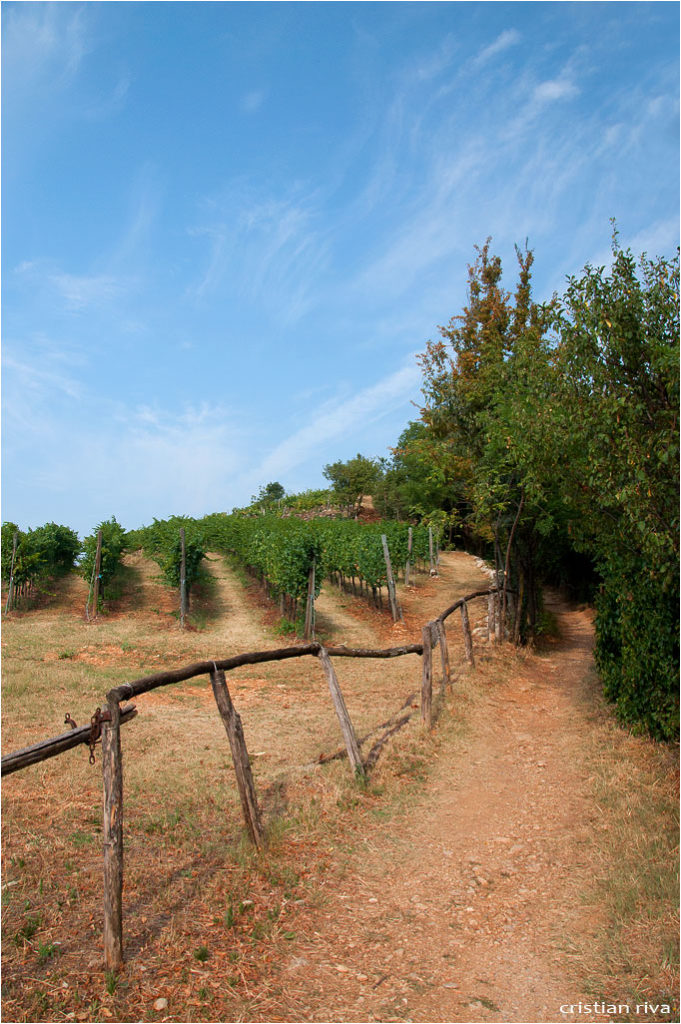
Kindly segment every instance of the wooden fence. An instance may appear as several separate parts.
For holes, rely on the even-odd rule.
[[[456,610],[460,609],[466,662],[474,665],[472,636],[467,604],[476,598],[488,597],[488,637],[499,639],[500,593],[495,587],[474,592],[458,600],[422,629],[422,642],[384,649],[359,649],[342,646],[326,647],[316,642],[273,650],[246,653],[215,661],[203,661],[175,670],[150,675],[116,687],[107,694],[105,712],[98,708],[88,726],[77,727],[67,716],[70,732],[2,757],[2,776],[61,753],[82,743],[90,745],[92,762],[94,747],[101,733],[103,790],[104,949],[106,970],[119,971],[123,963],[122,887],[123,879],[123,781],[120,727],[138,714],[135,705],[123,703],[154,689],[205,675],[209,676],[217,706],[228,736],[245,823],[252,841],[259,849],[264,846],[265,836],[240,718],[232,704],[225,673],[241,666],[308,656],[317,658],[327,682],[352,771],[357,778],[365,778],[367,764],[362,762],[360,747],[331,659],[340,657],[384,659],[416,654],[422,656],[421,719],[427,729],[432,728],[433,650],[439,647],[442,667],[442,690],[452,681],[445,622]],[[408,715],[389,728],[389,735],[408,720]]]

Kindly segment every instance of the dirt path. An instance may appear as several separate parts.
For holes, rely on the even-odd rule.
[[[552,1021],[574,1018],[560,1013],[560,1005],[581,1000],[564,971],[566,932],[581,928],[578,894],[585,867],[580,849],[581,832],[594,812],[589,803],[579,753],[588,729],[578,693],[591,662],[592,631],[588,615],[553,603],[563,636],[546,655],[520,658],[508,681],[497,683],[481,672],[472,678],[474,696],[468,701],[466,738],[439,749],[439,760],[415,806],[408,808],[387,829],[378,829],[361,843],[336,891],[329,891],[327,907],[285,967],[288,1014],[279,1019],[321,1021]],[[449,715],[456,696],[449,696]]]
[[[257,614],[249,601],[242,585],[220,554],[208,553],[206,560],[207,568],[215,580],[215,590],[212,595],[215,616],[204,631],[207,643],[216,651],[224,650],[225,654],[265,648],[272,645],[262,615]]]
[[[212,613],[211,620],[202,631],[208,644],[221,651],[230,652],[268,648],[272,646],[272,625],[279,617],[276,606],[249,597],[241,582],[222,556],[215,553],[208,553],[206,567],[216,582],[211,594]],[[330,641],[336,643],[373,644],[375,637],[372,628],[363,619],[355,617],[347,609],[352,606],[352,600],[337,592],[328,582],[316,602],[317,628]],[[282,638],[281,647],[288,642],[300,643],[299,637]]]

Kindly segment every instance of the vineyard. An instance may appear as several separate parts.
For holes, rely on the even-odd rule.
[[[457,843],[472,858],[482,854],[479,812],[494,830],[511,828],[490,800],[518,775],[516,761],[499,764],[500,776],[488,777],[484,764],[507,744],[512,759],[515,731],[503,729],[500,679],[520,678],[511,706],[532,713],[538,756],[565,772],[571,763],[560,746],[552,755],[544,707],[563,709],[558,736],[575,735],[582,721],[560,690],[523,694],[533,661],[503,654],[504,646],[488,642],[487,602],[470,605],[476,669],[467,671],[464,638],[453,619],[449,631],[453,697],[433,689],[434,732],[423,730],[417,708],[421,669],[416,655],[377,661],[338,657],[338,679],[368,772],[365,782],[354,779],[317,657],[248,665],[240,653],[276,647],[279,607],[265,596],[264,579],[273,576],[272,591],[293,579],[264,558],[266,517],[178,519],[152,524],[146,540],[128,533],[118,570],[105,584],[101,615],[88,623],[83,614],[91,580],[84,571],[51,588],[52,597],[20,599],[20,612],[6,616],[3,730],[9,750],[56,732],[66,710],[81,730],[107,691],[161,670],[185,676],[188,663],[240,662],[229,674],[229,688],[243,727],[267,841],[264,853],[248,849],[227,742],[210,686],[191,679],[135,696],[137,717],[122,729],[125,789],[124,971],[103,976],[100,746],[91,766],[83,746],[12,776],[3,786],[5,1017],[17,1020],[159,1020],[163,1004],[170,1019],[326,1020],[324,996],[315,996],[318,977],[341,1016],[349,990],[329,988],[329,964],[358,963],[349,984],[353,1000],[370,999],[376,1019],[392,1016],[404,992],[399,979],[387,979],[375,942],[348,947],[342,897],[366,907],[366,882],[354,879],[350,850],[356,848],[362,878],[372,849],[371,870],[388,872],[368,909],[386,904],[386,949],[400,951],[394,928],[410,928],[411,900],[427,883],[418,877],[442,862],[441,848],[426,852],[403,880],[388,847],[403,833],[402,815],[413,802],[419,823],[428,804],[422,789],[440,768],[444,793],[470,779],[470,807],[457,795],[454,816],[442,818],[444,847]],[[402,577],[397,588],[404,619],[396,623],[373,604],[371,582],[360,583],[358,560],[333,562],[330,540],[337,530],[373,539],[367,579],[385,582],[380,531],[333,520],[310,532],[293,523],[291,550],[300,557],[299,580],[311,555],[334,580],[317,594],[317,634],[321,643],[338,652],[422,642],[422,626],[459,596],[487,587],[489,578],[472,557],[459,552],[442,552],[437,576],[419,572],[406,587],[399,536],[387,535]],[[178,577],[163,570],[180,532],[207,552],[192,587],[192,629],[177,629]],[[517,806],[550,815],[565,804],[565,837],[573,835],[572,777],[546,793],[534,768],[520,787]],[[425,965],[431,948],[450,949],[459,936],[472,949],[463,921],[441,924],[442,907],[432,913],[432,927],[447,931],[427,942],[414,932],[409,946]],[[427,992],[407,991],[412,1019],[435,1019]],[[477,748],[466,724],[472,713],[493,733]],[[428,530],[412,536],[412,557],[429,558]],[[314,976],[288,978],[290,964],[315,963]],[[240,529],[256,555],[240,556],[232,532]],[[549,665],[540,657],[534,672],[545,681]],[[658,847],[644,854],[662,872]],[[364,936],[378,925],[358,920],[356,926]],[[215,520],[224,532],[220,554]],[[572,863],[571,847],[558,863]],[[363,1018],[359,1000],[353,1020]]]
[[[73,568],[78,558],[78,570],[89,585],[89,592],[104,600],[118,569],[123,552],[140,549],[158,564],[164,584],[181,590],[188,607],[192,588],[205,577],[204,557],[209,550],[234,558],[248,573],[260,580],[285,616],[295,625],[303,602],[316,600],[326,579],[357,595],[366,596],[376,608],[383,609],[382,590],[401,577],[408,583],[410,570],[428,565],[432,569],[437,560],[437,539],[428,528],[393,522],[366,524],[351,520],[283,518],[274,514],[254,516],[237,513],[209,515],[199,520],[177,516],[153,522],[151,526],[126,533],[115,518],[101,524],[79,545],[77,537],[66,528],[49,525],[23,534],[13,523],[3,525],[2,579],[8,591],[8,607],[19,598],[28,598],[39,591],[41,583]]]

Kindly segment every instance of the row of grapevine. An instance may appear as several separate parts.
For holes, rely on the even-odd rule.
[[[2,524],[1,545],[2,549],[1,564],[2,581],[8,588],[8,608],[15,597],[25,597],[37,589],[42,582],[60,575],[72,569],[75,561],[81,550],[81,545],[77,534],[66,526],[50,523],[40,527],[23,531],[14,523],[6,522]]]
[[[272,596],[281,600],[282,610],[295,619],[299,602],[308,596],[311,568],[315,567],[314,599],[318,596],[324,578],[333,578],[339,585],[370,594],[379,607],[381,589],[388,582],[381,536],[386,534],[395,576],[403,569],[408,557],[409,526],[399,523],[362,524],[353,520],[320,518],[307,521],[270,514],[257,516],[215,514],[199,520],[177,516],[164,520],[154,519],[152,525],[127,533],[114,517],[102,523],[81,544],[73,530],[53,524],[23,533],[12,523],[2,524],[2,578],[7,584],[12,576],[15,593],[26,594],[38,579],[72,569],[77,560],[79,572],[90,585],[89,603],[93,592],[101,598],[116,573],[123,551],[140,548],[160,565],[165,582],[174,587],[182,586],[180,529],[185,533],[185,595],[200,577],[203,558],[209,548],[233,555],[267,585]],[[428,557],[428,529],[414,526],[411,554],[412,564]],[[99,561],[97,535],[101,534]]]
[[[166,520],[154,520],[152,525],[127,533],[127,545],[129,549],[142,548],[146,556],[155,560],[161,569],[164,581],[170,586],[178,588],[184,583],[186,599],[188,605],[191,588],[201,577],[202,564],[207,548],[205,535],[201,522],[187,517],[173,516]],[[182,579],[182,557],[181,530],[184,530],[184,576]]]
[[[101,522],[89,536],[85,538],[82,547],[82,553],[79,563],[79,572],[89,585],[88,608],[93,595],[97,604],[118,571],[121,557],[126,547],[126,534],[124,529],[113,515],[110,520]],[[94,610],[96,615],[98,610],[97,606]],[[98,537],[101,533],[101,543]],[[99,560],[97,555],[99,549]]]
[[[319,592],[323,578],[337,577],[339,581],[350,580],[370,589],[374,599],[387,582],[386,566],[381,539],[382,534],[386,534],[394,570],[407,564],[409,527],[400,523],[363,524],[353,520],[319,519],[304,521],[297,519],[283,519],[273,515],[253,517],[238,515],[214,515],[202,520],[211,545],[218,550],[235,555],[244,565],[266,582],[274,596],[288,598],[295,603],[307,594],[311,565],[315,564],[315,598]],[[428,558],[429,540],[427,528],[414,527],[412,533],[412,561]]]
[[[1,567],[2,582],[7,588],[6,611],[13,607],[17,598],[33,598],[47,582],[65,574],[77,567],[78,571],[90,585],[90,594],[95,587],[101,595],[116,573],[125,544],[125,531],[113,516],[112,519],[102,523],[81,543],[76,533],[68,527],[51,522],[37,528],[24,531],[12,522],[2,523],[1,548]],[[99,562],[97,567],[98,535],[102,533]]]
[[[271,596],[280,600],[282,611],[295,619],[299,602],[307,597],[311,566],[315,564],[315,580],[314,597],[318,596],[323,578],[326,574],[324,549],[310,523],[297,519],[283,519],[275,515],[251,517],[235,514],[229,516],[216,514],[205,518],[202,522],[212,547],[221,552],[233,555],[253,574],[257,575],[267,586]]]
[[[327,554],[327,573],[351,579],[355,577],[371,587],[379,588],[385,585],[387,581],[385,560],[381,540],[382,535],[386,535],[394,574],[404,569],[409,555],[409,526],[395,521],[369,524],[363,524],[354,520],[320,520],[312,524],[322,534]],[[412,565],[416,560],[423,561],[428,558],[429,544],[428,529],[413,526],[411,555]]]

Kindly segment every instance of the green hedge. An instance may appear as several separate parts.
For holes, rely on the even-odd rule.
[[[679,582],[666,589],[649,574],[639,573],[610,575],[602,587],[597,599],[595,659],[602,679],[606,698],[614,703],[618,717],[637,732],[645,730],[656,739],[673,740],[679,736]]]

